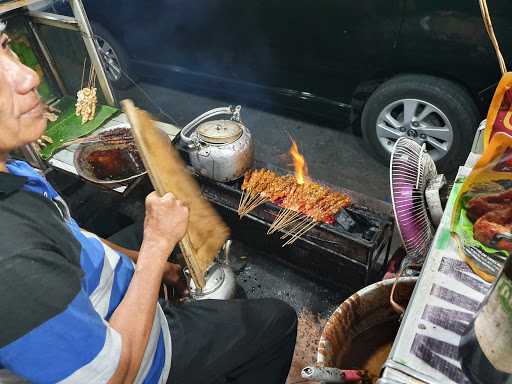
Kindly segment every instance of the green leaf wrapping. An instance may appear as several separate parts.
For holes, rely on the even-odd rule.
[[[117,108],[104,105],[97,105],[96,114],[94,119],[82,125],[80,116],[75,116],[75,105],[76,99],[70,96],[66,96],[53,105],[53,106],[61,111],[58,119],[54,122],[49,122],[46,130],[44,134],[52,139],[53,143],[48,145],[41,150],[41,157],[46,160],[50,158],[65,144],[70,141],[90,134],[102,126],[106,120],[107,120],[119,111]]]

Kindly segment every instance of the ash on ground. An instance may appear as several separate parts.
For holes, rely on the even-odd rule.
[[[303,309],[298,316],[298,324],[297,339],[293,358],[290,371],[287,379],[286,384],[292,384],[303,380],[301,376],[301,370],[307,366],[315,365],[317,352],[318,343],[325,325],[327,321],[327,317],[322,317],[317,314],[315,314],[308,309]]]

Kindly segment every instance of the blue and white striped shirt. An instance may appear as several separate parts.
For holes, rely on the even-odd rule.
[[[6,330],[5,336],[0,329],[0,383],[15,381],[22,378],[35,383],[106,383],[117,369],[123,341],[121,335],[109,325],[108,321],[126,293],[134,271],[134,265],[127,256],[110,248],[95,235],[79,228],[77,224],[70,216],[66,205],[49,183],[25,162],[13,161],[7,165],[10,175],[25,177],[26,181],[22,187],[28,202],[26,207],[16,207],[17,199],[6,198],[0,205],[0,213],[5,220],[15,221],[20,229],[17,233],[5,234],[12,227],[0,225],[0,240],[9,243],[7,249],[17,249],[0,256],[0,280],[6,274],[4,281],[13,286],[12,299],[1,311],[8,311],[16,306],[15,299],[24,295],[28,297],[25,303],[29,308],[19,310],[30,312],[32,304],[37,324],[20,324],[22,334],[16,335],[17,330]],[[167,321],[161,307],[158,305],[149,341],[135,383],[165,383],[169,374],[171,358],[171,340]],[[60,240],[58,232],[46,236],[45,229],[35,225],[41,214],[48,216],[47,226],[53,225],[53,231],[59,224],[52,224],[51,214],[42,212],[46,209],[43,204],[40,212],[27,212],[33,202],[36,207],[42,196],[55,204],[62,216],[64,230]],[[77,243],[75,260],[58,245],[71,235]],[[31,287],[36,280],[43,282],[41,292]],[[16,284],[20,280],[26,281],[28,293],[23,291],[23,285]],[[0,288],[4,296],[8,287],[0,281]],[[20,240],[21,231],[27,240],[26,248]],[[73,268],[81,269],[79,282],[77,278]],[[16,324],[6,313],[6,324]],[[29,276],[27,270],[37,271],[38,276]],[[54,301],[47,295],[55,292]],[[65,296],[70,299],[60,299],[60,292]],[[73,265],[73,260],[79,261],[79,265]]]

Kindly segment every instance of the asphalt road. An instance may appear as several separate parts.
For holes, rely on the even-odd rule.
[[[379,163],[368,154],[363,147],[362,139],[352,134],[347,123],[334,122],[328,123],[315,121],[310,117],[292,117],[284,112],[272,112],[243,104],[235,98],[224,98],[211,97],[185,91],[142,83],[140,87],[148,94],[150,101],[137,86],[125,92],[118,92],[117,98],[131,97],[138,106],[150,111],[161,120],[170,122],[168,117],[163,116],[159,108],[172,118],[178,126],[183,126],[197,116],[210,109],[231,104],[242,104],[242,120],[255,136],[256,150],[256,158],[274,164],[291,167],[289,158],[286,154],[290,146],[289,134],[296,140],[307,161],[309,173],[312,177],[389,202],[389,182],[388,167]]]

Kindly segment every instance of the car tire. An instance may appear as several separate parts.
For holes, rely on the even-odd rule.
[[[130,70],[128,58],[125,52],[109,31],[97,23],[92,23],[91,26],[97,47],[99,53],[108,79],[113,88],[120,90],[126,89],[134,85],[134,80]]]
[[[468,92],[457,84],[451,81],[427,75],[402,75],[391,79],[379,86],[368,99],[364,107],[361,118],[361,130],[364,141],[370,152],[376,158],[384,163],[388,163],[394,143],[400,136],[408,136],[421,143],[426,143],[427,150],[436,162],[437,167],[440,171],[448,173],[457,169],[465,160],[470,151],[473,138],[479,122],[479,115],[477,107]]]

